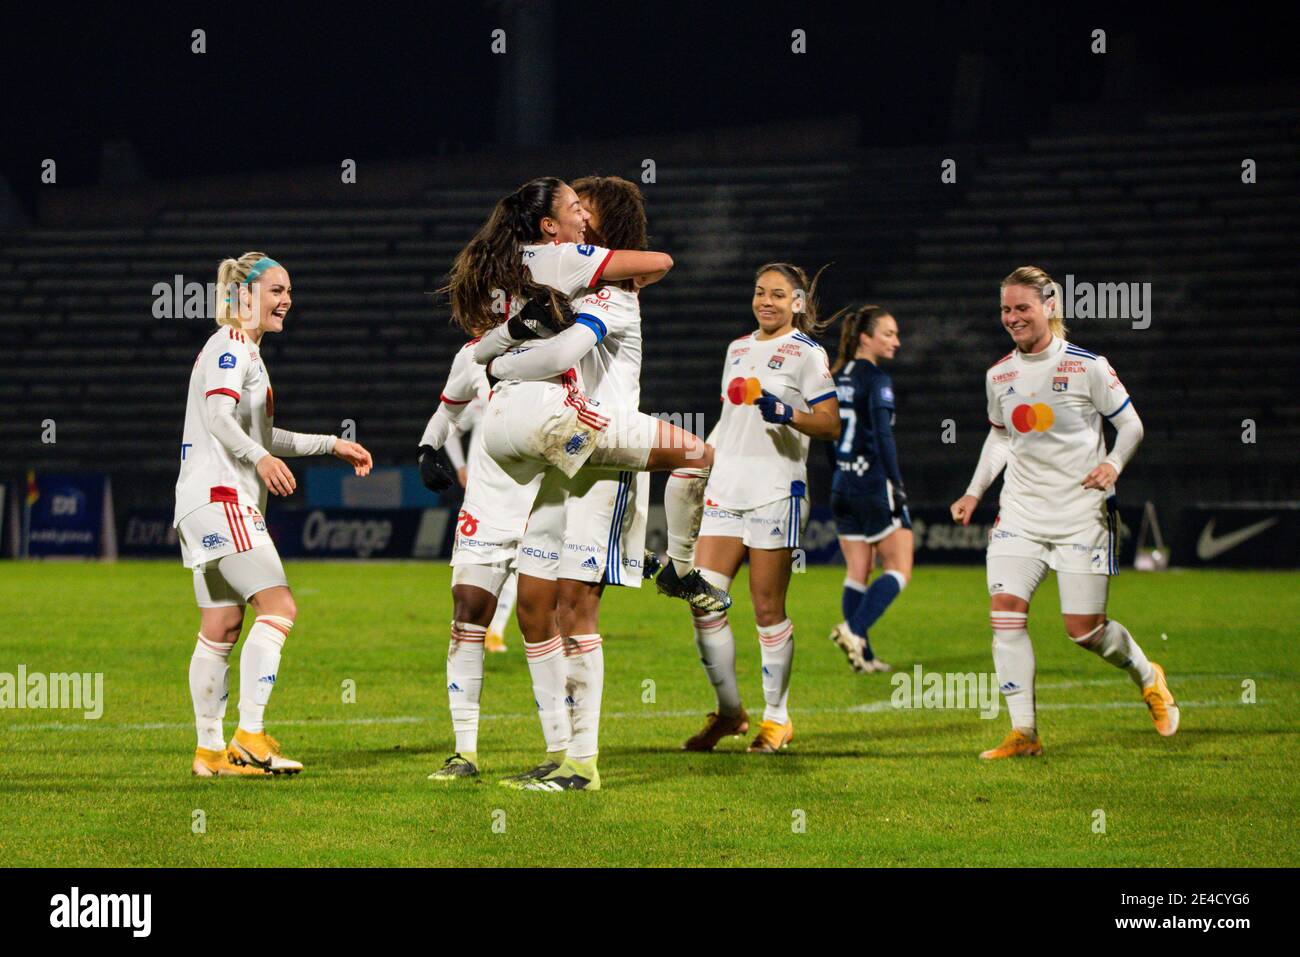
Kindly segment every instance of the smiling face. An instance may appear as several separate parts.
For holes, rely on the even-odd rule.
[[[859,337],[859,356],[876,361],[893,359],[900,345],[900,340],[896,320],[891,315],[885,314],[876,319],[874,329],[870,335],[864,332]]]
[[[755,284],[752,303],[753,312],[762,333],[768,337],[783,334],[792,326],[796,302],[796,289],[782,273],[770,270],[759,275]]]
[[[1001,288],[1001,320],[1019,350],[1028,353],[1037,353],[1050,344],[1052,335],[1047,311],[1037,289],[1023,285],[1009,285]]]
[[[601,230],[600,212],[592,196],[585,194],[579,194],[581,207],[587,217],[585,225],[584,238],[595,245],[607,245]]]
[[[282,331],[286,314],[292,306],[290,278],[283,266],[274,266],[261,273],[252,284],[240,289],[240,312],[241,326],[246,330],[261,333]]]
[[[582,205],[577,194],[565,183],[556,192],[551,215],[542,218],[540,225],[544,240],[562,243],[570,242],[580,244],[584,242],[586,224],[590,214]]]

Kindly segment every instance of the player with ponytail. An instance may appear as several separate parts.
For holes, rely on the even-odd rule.
[[[896,402],[892,381],[879,365],[893,359],[899,345],[898,323],[888,310],[872,304],[841,311],[843,322],[837,359],[833,366],[842,431],[833,451],[832,510],[847,570],[841,599],[844,620],[831,631],[831,640],[844,651],[854,670],[861,672],[888,671],[890,666],[874,656],[868,631],[910,580],[913,561],[913,535],[893,434]],[[869,588],[867,584],[877,553],[884,572]]]
[[[292,303],[289,274],[284,266],[260,252],[249,252],[218,266],[217,327],[199,354],[191,373],[180,457],[174,517],[184,563],[190,568],[201,621],[188,676],[199,738],[191,773],[200,777],[251,776],[302,771],[302,764],[283,755],[277,742],[265,732],[264,713],[278,676],[281,650],[296,619],[296,606],[279,557],[263,516],[268,491],[285,497],[293,492],[297,481],[281,457],[332,454],[352,465],[357,475],[366,476],[372,467],[372,456],[360,444],[331,436],[291,432],[274,426],[275,401],[261,347],[264,334],[281,332]],[[257,614],[240,658],[239,726],[227,749],[223,727],[228,687],[229,656],[242,631],[246,604],[252,604]]]

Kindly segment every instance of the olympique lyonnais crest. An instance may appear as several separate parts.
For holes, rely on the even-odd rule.
[[[1063,376],[1059,377],[1054,377],[1053,380],[1052,388],[1054,392],[1064,392],[1068,390],[1068,377]]]
[[[767,364],[769,369],[780,369],[783,363],[784,357],[780,355],[774,355],[769,360]]]

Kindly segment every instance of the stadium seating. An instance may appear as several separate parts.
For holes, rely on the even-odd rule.
[[[822,310],[869,299],[889,306],[899,319],[904,346],[895,365],[902,461],[913,501],[946,502],[960,492],[985,430],[981,373],[1009,347],[998,322],[997,282],[1016,265],[1038,263],[1062,282],[1152,283],[1151,327],[1137,330],[1124,318],[1074,320],[1072,339],[1112,358],[1144,417],[1148,438],[1128,488],[1147,498],[1181,493],[1194,469],[1200,493],[1296,498],[1300,488],[1289,464],[1300,436],[1300,403],[1290,389],[1300,353],[1290,292],[1300,274],[1293,252],[1300,221],[1293,112],[1153,113],[1137,128],[949,149],[865,149],[812,161],[659,167],[657,184],[646,187],[653,248],[669,250],[678,264],[669,280],[643,294],[646,340],[642,409],[670,413],[700,412],[711,426],[724,344],[753,327],[748,301],[753,267],[779,257],[812,269],[827,262]],[[296,301],[284,337],[265,346],[281,424],[304,431],[338,431],[347,418],[381,463],[407,462],[462,337],[434,293],[450,261],[509,183],[467,181],[414,194],[401,204],[242,209],[169,207],[148,224],[109,228],[38,227],[0,239],[0,330],[10,347],[0,353],[0,441],[4,469],[109,470],[119,477],[118,496],[165,500],[174,477],[189,365],[211,328],[203,318],[154,318],[155,283],[213,282],[219,257],[264,248],[292,270]],[[940,158],[958,159],[958,184],[940,183]],[[1241,161],[1258,163],[1258,183],[1241,183]],[[1244,419],[1257,422],[1258,444],[1240,442]],[[41,444],[41,422],[56,422],[57,445]],[[948,418],[957,426],[957,449],[939,439]]]

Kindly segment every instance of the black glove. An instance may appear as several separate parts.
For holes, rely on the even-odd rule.
[[[508,333],[516,340],[534,339],[539,337],[543,328],[556,333],[571,323],[572,309],[570,304],[565,298],[553,294],[531,298],[518,314],[508,321]],[[562,319],[558,321],[551,307],[552,297],[558,304]]]
[[[418,461],[421,479],[426,488],[434,492],[441,493],[458,481],[454,472],[439,460],[438,451],[427,445],[421,445],[419,449]]]
[[[910,516],[907,510],[908,498],[901,483],[892,486],[893,508],[891,514],[893,518],[906,517],[910,520]]]

